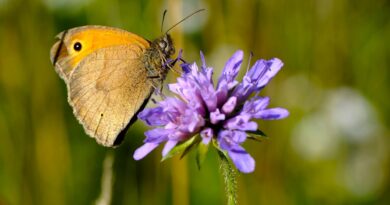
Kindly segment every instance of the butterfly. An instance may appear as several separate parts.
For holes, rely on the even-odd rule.
[[[103,146],[112,147],[120,144],[124,138],[127,130],[137,119],[137,114],[144,109],[154,90],[162,85],[168,71],[180,57],[175,60],[170,59],[175,51],[172,39],[168,32],[176,26],[193,15],[204,10],[200,8],[172,26],[160,37],[152,41],[147,40],[131,32],[117,28],[103,26],[91,25],[78,27],[63,31],[56,36],[57,40],[51,48],[50,53],[50,58],[55,70],[64,81],[67,87],[68,101],[72,108],[74,114],[84,129],[86,133]],[[166,13],[165,9],[162,23]]]
[[[50,51],[50,58],[55,70],[67,85],[68,101],[72,108],[74,114],[88,135],[96,139],[99,144],[110,147],[120,144],[124,137],[128,128],[136,121],[137,115],[146,105],[154,89],[160,85],[165,78],[169,69],[166,65],[169,58],[175,51],[171,37],[168,33],[153,41],[149,41],[133,33],[121,29],[103,26],[94,26],[90,25],[70,29],[57,34],[57,39]]]

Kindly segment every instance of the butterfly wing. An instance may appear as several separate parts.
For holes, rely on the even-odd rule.
[[[146,50],[151,44],[146,40],[139,36],[130,32],[121,29],[103,26],[91,25],[73,28],[60,33],[55,37],[59,40],[52,46],[50,53],[50,58],[55,68],[56,71],[63,80],[68,83],[71,74],[78,64],[86,57],[92,53],[102,48],[123,45],[135,45]],[[82,46],[81,50],[74,50],[75,43],[80,43]]]
[[[99,49],[86,56],[72,72],[68,78],[68,100],[73,109],[75,115],[83,126],[87,134],[95,138],[97,142],[105,146],[113,146],[120,143],[127,129],[131,123],[135,121],[137,112],[144,107],[153,90],[149,80],[147,78],[147,72],[141,59],[144,52],[141,47],[134,44],[127,45],[113,46]]]

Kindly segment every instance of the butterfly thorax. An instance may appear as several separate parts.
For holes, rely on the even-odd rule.
[[[166,34],[161,37],[153,41],[150,46],[145,52],[145,54],[143,57],[143,61],[144,63],[148,73],[148,77],[152,79],[156,79],[160,81],[163,81],[168,71],[170,66],[168,61],[170,57],[175,51],[172,40],[169,34]]]

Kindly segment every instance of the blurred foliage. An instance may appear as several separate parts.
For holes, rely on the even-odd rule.
[[[255,173],[239,176],[239,204],[390,204],[389,161],[390,89],[390,20],[390,2],[386,0],[360,1],[336,0],[264,1],[242,1],[228,0],[190,1],[168,0],[164,1],[86,0],[0,0],[0,158],[0,205],[33,204],[92,204],[102,197],[101,192],[107,184],[102,183],[102,178],[112,166],[112,192],[106,192],[115,204],[225,204],[224,190],[216,153],[210,151],[201,170],[197,170],[194,153],[181,160],[176,158],[160,163],[161,149],[155,151],[143,160],[136,162],[132,157],[134,150],[141,145],[146,127],[139,122],[129,130],[125,142],[116,149],[103,148],[85,134],[75,118],[67,101],[65,85],[55,72],[49,60],[49,50],[56,34],[65,29],[86,24],[99,24],[123,28],[149,39],[159,37],[163,9],[169,9],[164,26],[165,30],[190,12],[205,7],[207,11],[196,15],[171,31],[178,50],[184,48],[184,57],[190,61],[199,59],[199,50],[204,51],[208,65],[213,65],[218,73],[226,60],[236,49],[243,49],[247,55],[252,51],[254,55],[252,59],[278,57],[285,62],[284,68],[264,91],[263,95],[271,96],[271,105],[289,108],[291,116],[285,120],[274,122],[258,122],[270,138],[260,143],[248,142],[244,145],[257,162]],[[173,82],[177,74],[171,73],[166,82]]]

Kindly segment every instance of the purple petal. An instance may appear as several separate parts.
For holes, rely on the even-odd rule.
[[[164,129],[171,130],[177,129],[178,125],[173,122],[170,122],[164,126]]]
[[[269,104],[270,98],[268,97],[255,97],[257,98],[252,98],[254,99],[253,103],[254,105],[254,109],[257,110],[262,110],[266,108]]]
[[[261,88],[265,86],[278,72],[282,67],[283,66],[283,62],[279,59],[278,58],[274,58],[270,60],[264,62],[266,65],[266,70],[259,80],[258,85],[257,83],[257,88]]]
[[[183,63],[179,65],[182,67],[183,72],[182,77],[184,74],[184,76],[194,72],[195,67],[197,71],[197,65],[194,63]]]
[[[250,95],[255,91],[260,91],[277,73],[283,65],[282,61],[276,58],[267,61],[262,59],[255,62],[255,63],[251,68],[245,75],[242,82],[236,86],[232,94],[232,95],[237,97],[238,102],[243,102]]]
[[[135,160],[139,160],[143,158],[158,146],[160,144],[154,143],[146,143],[140,147],[134,152],[133,157]]]
[[[261,59],[256,61],[248,72],[245,76],[250,78],[250,82],[257,82],[261,77],[267,69],[266,62],[265,60]]]
[[[230,130],[221,130],[218,135],[218,137],[219,141],[223,139],[224,141],[222,142],[227,143],[225,147],[227,150],[226,146],[228,146],[228,147],[233,144],[239,144],[243,143],[246,139],[247,138],[247,134],[246,133],[242,131]]]
[[[179,95],[182,95],[183,91],[181,90],[183,90],[182,86],[178,83],[170,83],[172,84],[168,84],[168,89],[172,92]],[[179,79],[178,80],[179,82]]]
[[[165,145],[162,151],[163,158],[166,154],[168,154],[171,149],[178,143],[178,141],[172,140],[168,140]]]
[[[179,126],[179,130],[183,131],[184,132],[189,132],[191,133],[198,129],[198,128],[203,126],[205,122],[204,121],[203,117],[198,114],[195,110],[190,109],[186,109],[180,117],[179,121],[177,122],[176,122]]]
[[[189,101],[187,105],[188,105],[188,107],[195,111],[201,116],[205,116],[206,110],[206,109],[203,105],[203,103],[196,100],[192,100],[194,101]]]
[[[202,68],[206,68],[207,67],[206,64],[205,58],[203,53],[204,52],[200,51],[200,55],[202,63]]]
[[[239,50],[233,54],[233,55],[226,63],[218,82],[217,89],[218,90],[222,81],[226,81],[226,85],[227,84],[229,89],[230,89],[238,83],[234,80],[238,73],[242,62],[243,56],[243,51]]]
[[[158,144],[162,142],[167,140],[170,133],[171,135],[172,131],[173,130],[170,130],[162,128],[154,128],[156,129],[149,130],[144,133],[146,137],[147,138],[143,141],[146,143],[156,143]]]
[[[186,104],[180,100],[174,97],[168,97],[164,100],[159,102],[159,104],[163,109],[163,111],[173,112],[177,112],[186,108]]]
[[[232,95],[237,97],[239,102],[242,102],[246,100],[256,89],[257,85],[259,81],[266,71],[267,70],[267,66],[266,61],[261,59],[261,60],[256,61],[254,65],[251,68],[245,75],[242,82],[236,86],[236,87],[233,91]]]
[[[240,103],[246,100],[251,93],[252,93],[255,88],[255,85],[248,76],[244,76],[243,81],[236,86],[232,93],[232,96],[234,96],[237,98],[237,102]]]
[[[283,108],[273,108],[269,109],[263,110],[259,112],[255,115],[253,117],[257,119],[271,120],[275,120],[282,119],[288,116],[289,114],[288,110],[287,110]]]
[[[246,101],[241,112],[243,113],[247,113],[253,116],[257,114],[259,111],[263,110],[268,106],[269,102],[269,97],[261,97],[255,96],[257,97],[254,97],[248,101]]]
[[[210,120],[212,124],[216,124],[221,121],[224,120],[225,120],[225,115],[220,112],[219,109],[214,110],[216,111],[210,113]]]
[[[245,132],[241,131],[231,131],[232,133],[232,140],[237,143],[239,143],[239,144],[244,142],[246,140],[247,136],[247,134]]]
[[[168,89],[174,93],[178,95],[184,99],[188,101],[192,100],[196,100],[200,98],[201,97],[197,94],[195,88],[194,90],[194,86],[190,85],[190,81],[189,83],[186,79],[181,78],[177,78],[177,83],[172,84],[168,84]],[[168,100],[168,98],[164,100],[164,101]],[[161,105],[159,105],[163,107],[165,106]]]
[[[189,73],[191,71],[190,66],[190,64],[188,63],[181,63],[180,66],[181,67],[183,72],[185,73]]]
[[[229,90],[230,90],[236,86],[239,82],[235,80],[231,80],[233,81],[228,82],[228,87],[227,85],[228,89]]]
[[[236,142],[232,140],[232,134],[234,135],[232,131],[221,131],[218,136],[218,139],[219,145],[222,149],[227,151],[229,156],[232,160],[235,165],[238,169],[240,171],[244,173],[249,173],[254,171],[255,166],[255,162],[253,158]]]
[[[222,73],[224,74],[222,75],[226,75],[233,78],[234,79],[238,73],[239,72],[239,68],[242,62],[243,58],[243,51],[241,50],[237,50],[232,56],[226,63]]]
[[[214,92],[208,92],[207,90],[203,90],[202,94],[201,92],[202,98],[204,101],[209,111],[214,111],[216,109],[217,105],[217,97]]]
[[[138,114],[138,118],[145,122],[147,125],[152,126],[162,126],[168,123],[169,121],[166,114],[163,112],[163,108],[159,107],[154,107],[156,108],[147,108],[142,111]]]
[[[190,73],[187,74],[187,77],[189,74],[189,77],[194,76],[196,76],[197,75],[199,70],[197,65],[195,62],[193,63],[189,66],[190,68]]]
[[[250,173],[254,171],[255,167],[255,160],[240,146],[239,145],[235,146],[235,149],[229,150],[228,149],[228,154],[232,161],[240,172],[245,173]]]
[[[213,136],[213,130],[210,128],[207,128],[203,129],[200,133],[201,138],[202,136],[202,143],[207,145],[211,140]]]
[[[179,130],[175,130],[175,131],[170,134],[169,133],[168,139],[172,141],[181,141],[188,140],[191,135],[187,132],[183,132]]]
[[[213,85],[212,77],[213,73],[213,69],[211,68],[205,68],[204,71],[205,74],[212,85]]]
[[[237,98],[234,96],[233,96],[229,98],[226,103],[222,106],[222,110],[225,114],[229,114],[235,109],[237,102]]]
[[[249,131],[253,131],[257,130],[258,124],[252,121],[249,121],[251,117],[251,115],[247,114],[240,114],[230,119],[225,122],[223,127],[226,129],[234,130]]]
[[[228,96],[228,87],[226,83],[226,81],[221,81],[218,88],[216,92],[217,102],[217,106],[219,107],[223,105],[225,103]]]

